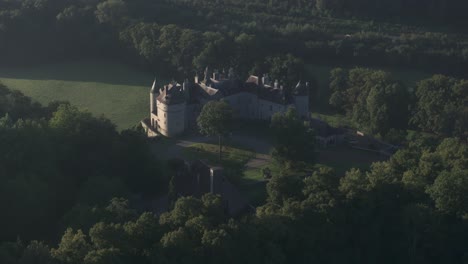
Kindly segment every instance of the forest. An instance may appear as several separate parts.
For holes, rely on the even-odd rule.
[[[270,65],[264,61],[281,59],[287,53],[306,62],[333,63],[343,65],[410,67],[425,69],[429,71],[453,75],[465,75],[463,68],[467,66],[468,50],[468,38],[464,29],[467,21],[463,11],[468,7],[463,0],[404,1],[346,1],[342,0],[296,1],[222,1],[138,0],[134,1],[114,0],[76,0],[72,1],[46,0],[1,0],[0,5],[0,46],[1,64],[12,65],[27,65],[39,62],[101,57],[117,59],[153,71],[157,69],[171,75],[190,76],[207,66],[222,68],[235,67],[240,73],[269,71]]]
[[[147,201],[158,195],[167,188],[170,174],[161,163],[156,161],[150,152],[143,133],[137,128],[120,132],[105,118],[97,118],[66,103],[56,101],[45,107],[38,105],[23,95],[0,86],[0,113],[4,116],[0,120],[0,209],[3,213],[0,224],[0,262],[8,264],[38,263],[42,264],[115,263],[315,263],[465,263],[467,258],[468,172],[468,146],[460,138],[425,134],[414,134],[406,146],[393,155],[388,161],[374,163],[368,171],[353,168],[341,176],[329,167],[315,167],[314,172],[304,177],[289,166],[279,175],[274,175],[267,185],[267,201],[253,213],[234,218],[226,214],[220,196],[208,194],[199,199],[187,197],[177,199],[171,210],[157,217],[148,211]],[[277,147],[284,151],[274,154],[296,162],[301,159],[300,152],[287,150],[301,149],[301,142],[295,140],[292,146],[280,136],[299,128],[297,119],[289,119],[288,115],[275,117],[275,129],[280,140]],[[425,80],[422,84],[441,81],[437,76],[432,80]]]
[[[377,0],[287,0],[26,0],[0,0],[0,65],[9,67],[92,58],[109,58],[150,71],[176,77],[191,77],[207,66],[220,69],[234,67],[240,74],[268,72],[289,87],[305,75],[305,63],[316,62],[339,65],[330,72],[328,103],[333,112],[349,120],[353,127],[399,146],[399,150],[389,160],[373,163],[368,170],[353,168],[342,174],[329,167],[314,164],[313,131],[307,130],[291,112],[273,117],[271,126],[275,137],[274,159],[284,166],[266,184],[267,198],[253,213],[234,217],[227,215],[220,196],[206,194],[202,198],[184,197],[174,200],[170,210],[158,216],[152,213],[149,202],[170,188],[171,171],[164,162],[155,158],[140,126],[120,131],[105,117],[97,117],[66,102],[56,101],[43,105],[0,83],[0,263],[13,264],[208,263],[468,263],[468,84],[466,70],[468,65],[467,2],[462,0]],[[408,87],[388,71],[378,70],[373,66],[418,68],[430,72],[432,76],[418,81],[415,87]],[[305,177],[301,167],[313,167]],[[318,94],[317,87],[312,84],[310,94]],[[295,137],[292,142],[284,139],[293,133]]]

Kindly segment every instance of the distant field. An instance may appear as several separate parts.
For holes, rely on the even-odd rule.
[[[31,97],[42,104],[46,104],[54,100],[64,100],[69,101],[83,110],[87,110],[97,116],[103,115],[115,123],[119,129],[125,129],[138,124],[140,120],[148,115],[149,99],[149,90],[155,75],[136,70],[119,63],[100,61],[85,61],[87,62],[52,64],[28,68],[0,68],[0,81],[12,89],[16,89]]]

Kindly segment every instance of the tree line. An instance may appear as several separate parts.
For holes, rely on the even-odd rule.
[[[419,133],[408,140],[408,144],[387,161],[374,163],[369,170],[351,169],[341,176],[331,168],[314,164],[313,131],[308,129],[292,110],[274,115],[271,126],[274,142],[273,158],[282,168],[267,184],[267,201],[253,213],[233,218],[225,213],[222,197],[208,194],[199,199],[191,197],[179,197],[166,213],[156,215],[143,205],[168,188],[165,165],[155,160],[148,147],[143,133],[136,128],[118,133],[107,119],[94,117],[66,103],[54,102],[46,107],[40,106],[21,94],[1,86],[0,153],[0,208],[5,213],[0,221],[0,262],[9,264],[148,263],[309,263],[313,261],[324,263],[462,263],[466,260],[468,201],[468,147],[465,141],[443,134],[436,137]],[[354,99],[343,104],[347,108],[352,104],[367,103],[351,108],[367,116],[355,119],[374,128],[371,122],[383,120],[368,109],[384,106],[377,113],[393,124],[394,100],[402,92],[400,83],[384,72],[359,69],[348,71],[338,69],[333,72],[332,87]],[[431,92],[428,86],[444,85],[447,93],[461,91],[463,81],[440,76],[419,82],[418,92]],[[425,100],[421,99],[421,111],[438,106],[425,107]],[[201,122],[203,128],[213,122]],[[223,133],[216,130],[209,134]]]
[[[316,10],[354,10],[346,5],[355,5],[357,10],[376,9],[373,4],[360,2],[320,1],[262,1],[159,1],[140,0],[136,1],[110,0],[73,1],[39,0],[10,1],[2,0],[0,16],[0,52],[3,64],[27,65],[40,62],[84,58],[118,58],[124,62],[134,64],[149,70],[165,71],[169,75],[187,76],[207,65],[220,68],[236,67],[243,73],[252,72],[267,61],[275,62],[279,58],[288,53],[307,62],[320,62],[346,64],[416,67],[438,72],[464,75],[463,69],[467,66],[467,36],[461,32],[451,32],[447,24],[440,32],[430,27],[380,22],[373,20],[343,19],[325,16]],[[379,5],[385,11],[392,10],[386,7],[391,1],[382,1]],[[420,7],[426,7],[441,11],[436,5],[419,4]],[[403,3],[395,5],[408,10]],[[281,12],[283,5],[289,6]]]
[[[304,177],[287,170],[271,179],[267,185],[268,198],[266,203],[258,208],[255,214],[233,219],[225,214],[222,200],[219,196],[208,194],[199,199],[188,197],[179,198],[170,211],[158,216],[148,212],[139,214],[125,199],[112,199],[109,203],[91,208],[81,217],[84,221],[66,229],[58,243],[51,244],[38,241],[22,241],[5,242],[0,245],[0,260],[4,263],[62,263],[66,264],[91,263],[307,263],[313,261],[324,263],[463,263],[466,259],[466,239],[468,204],[466,200],[467,184],[468,147],[457,139],[447,138],[440,142],[431,142],[431,138],[419,137],[407,148],[396,153],[389,161],[374,163],[368,172],[352,168],[342,177],[327,167],[317,167],[314,172]]]
[[[468,110],[466,104],[468,100],[468,89],[466,80],[449,77],[442,75],[435,75],[430,78],[419,81],[413,91],[386,71],[358,68],[348,70],[337,68],[331,71],[329,88],[331,93],[329,100],[330,105],[338,112],[347,115],[358,128],[375,135],[388,136],[394,136],[395,132],[408,129],[431,133],[444,137],[454,136],[466,140],[468,123]]]
[[[164,189],[165,179],[147,144],[143,133],[135,129],[117,132],[114,124],[102,117],[95,118],[89,113],[80,111],[75,107],[63,102],[53,102],[47,106],[43,107],[16,91],[12,91],[0,84],[0,159],[0,209],[3,213],[0,222],[0,241],[13,240],[19,237],[26,240],[33,239],[52,241],[57,238],[57,231],[76,222],[80,222],[85,213],[94,206],[107,203],[112,197],[127,197],[138,195],[143,200],[158,194]]]

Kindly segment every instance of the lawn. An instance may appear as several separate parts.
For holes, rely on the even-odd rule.
[[[264,204],[266,200],[267,196],[267,192],[266,187],[267,182],[263,176],[262,169],[268,167],[271,171],[271,175],[279,175],[281,168],[273,162],[269,163],[261,168],[252,168],[244,171],[241,184],[239,186],[240,190],[245,194],[247,198],[253,206],[259,206]]]
[[[149,103],[149,90],[155,75],[137,70],[119,63],[107,61],[84,61],[82,62],[50,64],[25,68],[0,68],[0,81],[12,89],[18,90],[42,104],[47,104],[52,101],[57,100],[68,101],[83,110],[87,110],[97,116],[103,115],[115,123],[119,129],[129,128],[139,123],[140,120],[148,115]]]
[[[185,149],[183,154],[186,159],[191,160],[199,159],[203,159],[214,165],[220,165],[230,167],[234,167],[243,166],[251,159],[255,157],[255,153],[249,150],[243,149],[236,147],[228,145],[224,145],[222,149],[222,159],[220,163],[219,158],[219,148],[217,144],[201,143],[196,143],[191,145]]]
[[[223,160],[219,163],[218,154],[218,146],[214,144],[198,143],[190,146],[184,150],[184,157],[189,160],[198,159],[207,160],[210,164],[217,165],[222,165],[224,169],[225,175],[229,180],[238,187],[241,193],[243,193],[252,205],[257,206],[263,204],[266,198],[266,183],[261,172],[261,168],[246,169],[245,167],[249,160],[255,157],[255,153],[249,150],[231,146],[223,146]],[[279,168],[272,168],[272,173],[276,173]]]
[[[368,170],[373,162],[383,161],[389,159],[386,157],[378,154],[356,149],[346,146],[339,146],[321,150],[317,158],[317,164],[324,165],[332,168],[336,171],[339,176],[344,176],[345,172],[352,168],[358,168],[364,170]]]

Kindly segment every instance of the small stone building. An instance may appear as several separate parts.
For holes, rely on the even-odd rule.
[[[226,212],[231,216],[235,216],[252,209],[248,203],[247,199],[238,191],[236,187],[225,178],[221,167],[211,166],[204,162],[199,160],[190,163],[179,160],[179,164],[174,176],[174,188],[177,196],[192,196],[200,199],[204,194],[209,193],[220,195],[223,201]]]

